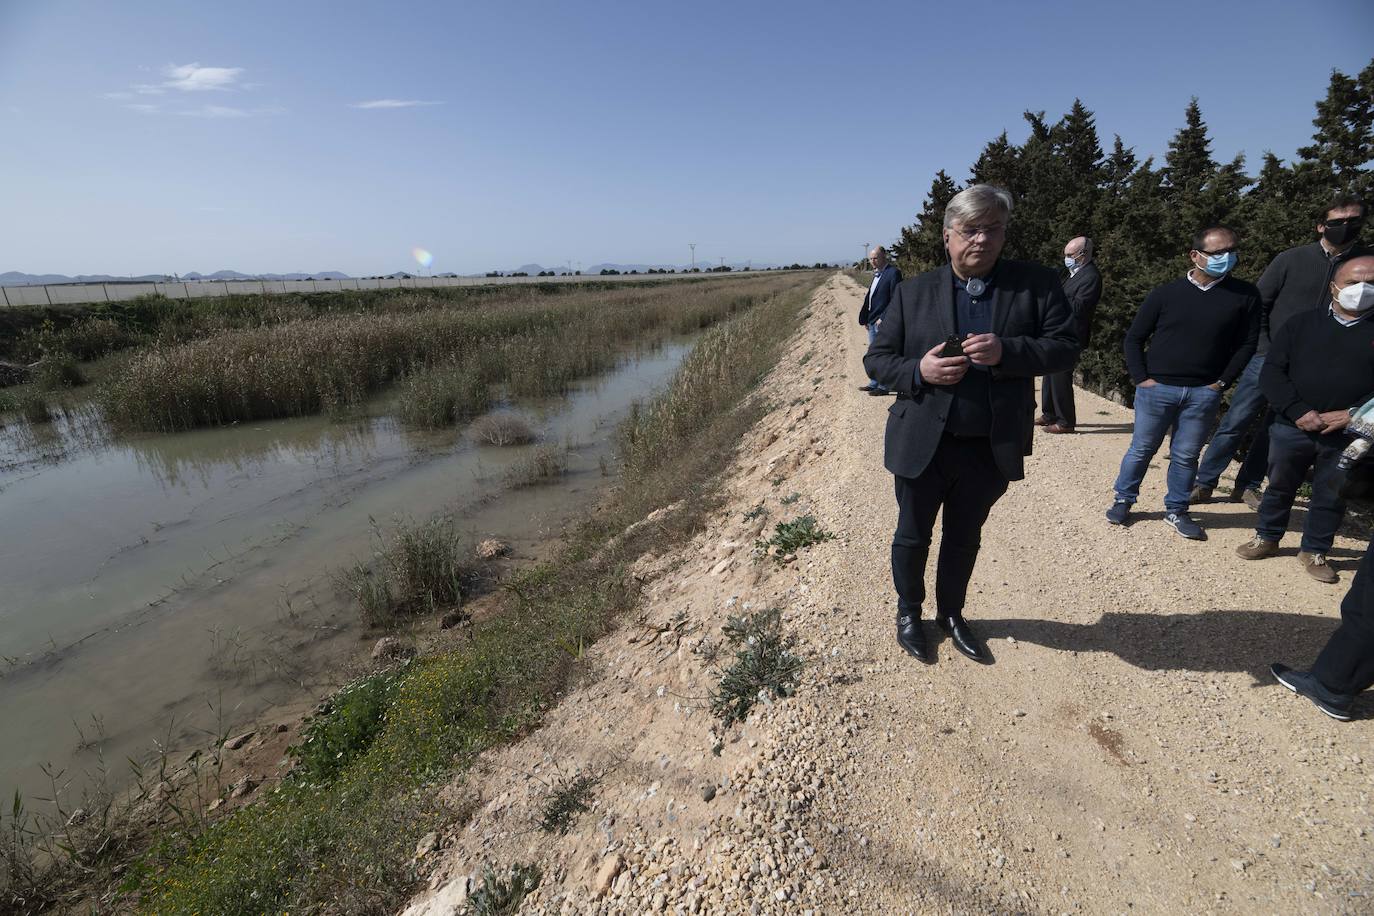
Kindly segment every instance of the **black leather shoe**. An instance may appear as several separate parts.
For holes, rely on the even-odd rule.
[[[937,616],[936,621],[938,627],[949,635],[955,647],[963,654],[973,660],[981,663],[987,661],[987,656],[973,632],[962,616]]]
[[[907,615],[898,615],[897,620],[897,642],[909,655],[924,663],[930,664],[933,660],[927,645],[919,617]]]

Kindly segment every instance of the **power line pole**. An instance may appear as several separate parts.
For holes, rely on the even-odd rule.
[[[695,272],[695,251],[696,243],[689,243],[689,247],[691,250],[691,263],[692,271]]]

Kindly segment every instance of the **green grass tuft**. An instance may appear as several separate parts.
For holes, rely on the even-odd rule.
[[[796,636],[783,634],[780,613],[777,609],[766,609],[744,617],[731,617],[722,630],[735,653],[733,662],[722,672],[719,684],[711,697],[711,710],[727,727],[745,718],[759,699],[761,693],[782,699],[794,693],[803,661],[795,652]]]

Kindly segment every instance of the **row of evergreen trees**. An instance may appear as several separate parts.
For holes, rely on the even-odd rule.
[[[1130,390],[1121,344],[1126,330],[1148,290],[1181,274],[1193,232],[1207,224],[1222,223],[1239,230],[1243,255],[1236,275],[1253,281],[1278,251],[1315,240],[1314,226],[1325,202],[1341,192],[1356,193],[1369,202],[1374,191],[1374,66],[1373,60],[1356,78],[1333,71],[1326,98],[1317,103],[1313,141],[1288,164],[1266,151],[1258,175],[1247,175],[1243,153],[1227,163],[1213,160],[1210,139],[1196,98],[1186,107],[1186,123],[1172,139],[1161,167],[1150,158],[1139,160],[1117,135],[1108,154],[1100,146],[1092,112],[1077,101],[1058,123],[1048,123],[1043,112],[1025,112],[1031,134],[1021,146],[1010,143],[1006,131],[988,143],[972,167],[969,183],[984,182],[1006,187],[1016,198],[1005,256],[1059,265],[1065,242],[1081,234],[1093,238],[1105,285],[1091,344],[1078,363],[1085,385],[1103,392]],[[941,169],[914,224],[904,228],[890,255],[908,277],[945,262],[941,224],[946,204],[961,187]]]

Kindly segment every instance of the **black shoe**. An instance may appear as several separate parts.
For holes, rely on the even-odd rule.
[[[921,626],[920,617],[902,614],[897,617],[897,642],[909,655],[924,663],[929,664],[933,662],[933,658],[930,653]]]
[[[1277,681],[1288,689],[1309,699],[1321,712],[1338,721],[1349,721],[1353,718],[1350,708],[1352,704],[1348,701],[1340,702],[1340,698],[1333,694],[1309,672],[1299,671],[1278,663],[1272,663],[1269,670]]]
[[[870,388],[867,393],[871,396],[885,396],[892,393],[885,389],[874,387],[876,388]]]
[[[965,619],[961,616],[936,616],[936,622],[938,627],[949,635],[956,648],[963,654],[973,660],[981,663],[987,661],[987,656]]]
[[[863,386],[858,386],[858,390],[862,392],[869,392],[874,390],[875,386],[871,383]]]

